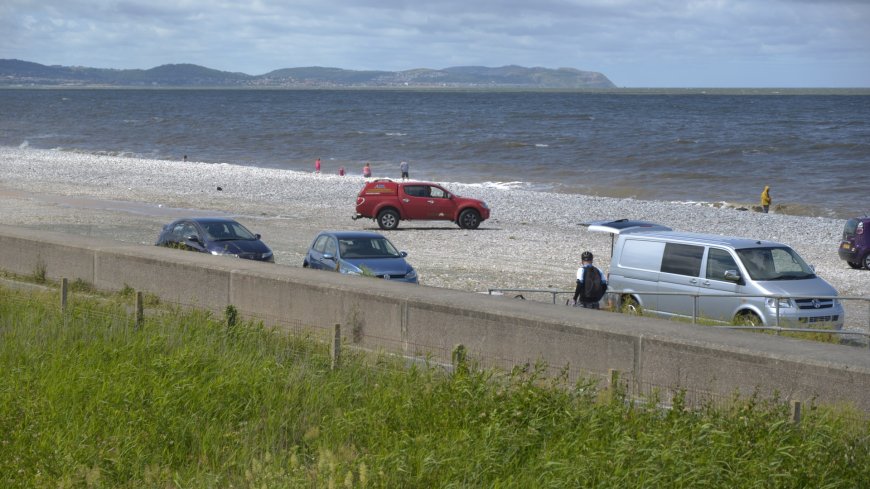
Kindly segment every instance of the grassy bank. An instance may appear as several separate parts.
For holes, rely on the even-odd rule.
[[[57,296],[0,290],[0,487],[651,487],[860,487],[870,479],[870,426],[850,413],[819,408],[808,409],[799,426],[789,422],[787,406],[748,398],[699,410],[659,409],[654,402],[635,404],[600,395],[588,382],[566,390],[527,372],[505,377],[468,367],[450,375],[437,368],[411,367],[390,358],[345,356],[340,369],[332,370],[326,345],[308,338],[290,338],[247,323],[228,329],[224,322],[202,312],[152,314],[138,331],[123,301],[76,299],[74,310],[65,318],[59,313]]]

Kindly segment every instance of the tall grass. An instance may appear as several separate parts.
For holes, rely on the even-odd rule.
[[[243,321],[232,327],[204,312],[175,312],[149,316],[137,331],[123,303],[79,300],[66,319],[59,314],[56,296],[30,295],[0,289],[0,486],[5,487],[749,487],[860,487],[870,479],[870,425],[851,413],[816,407],[807,411],[800,425],[789,424],[787,408],[773,400],[737,399],[729,406],[687,411],[678,400],[672,409],[599,396],[588,380],[568,390],[558,386],[561,379],[545,380],[535,371],[506,376],[466,367],[451,374],[423,366],[408,366],[389,357],[345,356],[340,369],[331,370],[327,346],[310,338],[292,338]]]

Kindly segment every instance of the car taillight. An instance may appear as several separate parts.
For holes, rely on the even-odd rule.
[[[856,229],[856,234],[860,235],[863,234],[864,227],[864,223],[863,222],[859,222]]]

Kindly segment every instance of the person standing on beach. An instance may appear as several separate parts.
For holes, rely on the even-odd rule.
[[[342,166],[340,166],[338,170],[338,175],[340,176],[344,176],[345,174],[345,168]]]
[[[769,192],[770,188],[769,186],[765,186],[761,194],[761,199],[760,197],[762,209],[762,213],[768,213],[771,202],[771,198]]]
[[[363,176],[368,179],[372,175],[370,163],[366,162],[363,168]]]
[[[409,165],[407,161],[402,161],[400,164],[401,177],[403,181],[409,178]]]
[[[321,162],[320,158],[317,158],[315,162],[315,173],[320,173],[321,169]]]
[[[599,309],[599,302],[603,297],[607,289],[607,283],[606,278],[603,272],[592,264],[593,258],[593,254],[589,251],[584,251],[581,255],[581,265],[577,271],[577,276],[575,292],[573,297],[574,305],[591,309]]]

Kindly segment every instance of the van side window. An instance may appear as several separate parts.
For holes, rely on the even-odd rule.
[[[660,272],[697,277],[700,273],[704,247],[691,245],[666,243]]]
[[[620,257],[619,262],[620,267],[657,272],[661,270],[662,256],[665,244],[662,242],[631,239],[627,239],[624,243]]]
[[[739,271],[735,261],[728,251],[711,247],[708,252],[706,275],[706,279],[725,281],[724,276],[726,270]]]

